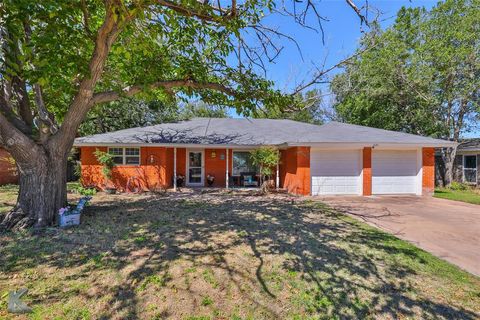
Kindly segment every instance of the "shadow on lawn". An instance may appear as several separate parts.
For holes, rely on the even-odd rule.
[[[79,228],[66,231],[53,230],[46,237],[20,236],[15,242],[0,243],[0,271],[12,272],[44,264],[62,269],[86,266],[76,276],[78,280],[101,268],[117,270],[126,279],[116,284],[93,283],[97,290],[87,298],[100,298],[108,291],[112,297],[108,303],[113,307],[103,315],[106,320],[114,314],[122,314],[129,318],[139,318],[138,285],[153,275],[158,275],[165,286],[172,280],[167,271],[179,261],[188,261],[193,265],[224,270],[227,282],[231,282],[242,294],[242,298],[263,310],[268,318],[286,318],[282,291],[272,285],[270,265],[267,272],[265,259],[275,256],[285,257],[281,263],[282,270],[300,275],[305,287],[297,290],[305,293],[300,300],[300,310],[304,310],[306,315],[330,315],[342,318],[363,318],[378,313],[391,318],[419,316],[425,318],[437,317],[465,319],[476,319],[479,315],[466,310],[411,294],[412,288],[406,278],[416,274],[407,264],[386,262],[357,248],[365,246],[386,254],[402,254],[414,260],[422,259],[411,247],[400,248],[388,245],[393,236],[360,227],[338,218],[328,209],[306,203],[292,204],[285,198],[252,198],[245,196],[219,194],[191,200],[186,197],[153,197],[132,202],[118,201],[95,204],[87,208],[83,225]],[[245,245],[253,254],[252,260],[244,265],[234,263],[228,258],[231,250]],[[250,278],[243,272],[249,268],[253,270]],[[160,317],[173,316],[166,309]],[[256,289],[252,291],[244,286],[249,283]],[[34,302],[43,303],[40,297],[34,297]],[[194,293],[185,292],[187,297],[194,298]]]

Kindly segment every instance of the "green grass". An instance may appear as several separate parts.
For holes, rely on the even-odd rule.
[[[440,198],[451,200],[464,202],[474,204],[480,204],[480,192],[473,190],[469,189],[465,190],[453,190],[445,188],[436,188],[434,196]]]
[[[0,215],[9,211],[15,204],[17,197],[18,190],[18,186],[16,185],[3,185],[5,186],[0,186]]]
[[[235,194],[189,194],[186,202],[181,194],[158,197],[151,195],[107,195],[100,193],[95,195],[79,227],[68,229],[49,228],[44,235],[25,233],[0,233],[0,319],[18,319],[6,312],[6,292],[26,286],[30,291],[23,299],[35,311],[22,319],[264,319],[480,319],[480,279],[396,237],[344,215],[318,201],[298,201],[292,204],[288,196],[248,196]],[[0,198],[15,191],[0,188]]]
[[[201,302],[202,307],[203,306],[208,306],[213,304],[213,301],[211,297],[207,296],[204,296]]]

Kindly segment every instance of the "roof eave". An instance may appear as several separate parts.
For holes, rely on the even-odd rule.
[[[290,147],[299,146],[322,147],[330,148],[339,147],[352,147],[361,148],[370,146],[376,148],[406,148],[413,147],[417,148],[422,147],[429,147],[440,148],[455,147],[458,143],[447,141],[442,141],[438,142],[420,142],[410,143],[388,142],[290,142],[286,145]]]
[[[232,149],[248,149],[257,148],[263,145],[268,145],[266,144],[253,144],[249,145],[237,144],[193,144],[171,143],[131,143],[109,142],[75,142],[73,146],[76,147],[108,147],[112,146],[131,147],[153,147],[186,148],[200,148],[219,149],[223,149],[227,148]],[[277,145],[278,148],[284,148],[285,146],[281,145]]]

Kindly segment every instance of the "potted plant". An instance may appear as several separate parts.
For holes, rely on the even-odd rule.
[[[112,171],[114,167],[115,164],[113,159],[113,155],[110,154],[106,152],[101,151],[97,149],[94,153],[95,157],[96,157],[98,162],[102,165],[102,173],[105,179],[105,192],[109,194],[115,194],[117,191],[117,189],[111,180],[112,176]]]
[[[184,185],[185,180],[185,176],[182,174],[177,174],[176,179],[176,183],[178,188],[183,187]],[[175,177],[172,177],[172,181],[174,178]]]
[[[215,176],[210,174],[208,174],[207,177],[207,183],[209,187],[212,187],[215,181]]]

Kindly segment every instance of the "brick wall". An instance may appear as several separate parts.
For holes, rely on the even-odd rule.
[[[213,186],[216,187],[226,187],[226,149],[205,149],[205,166],[204,173],[205,175],[204,179],[206,187],[207,185],[207,175],[214,175],[215,179]],[[229,174],[232,175],[232,153],[230,150],[229,155]]]
[[[364,196],[368,196],[372,195],[372,148],[370,147],[365,147],[363,150],[363,194]]]
[[[1,148],[0,149],[0,185],[10,184],[14,184],[18,183],[18,178],[16,166],[12,164],[11,159],[12,159],[10,155],[5,149]]]
[[[282,161],[281,172],[281,184],[289,193],[304,195],[310,195],[311,192],[310,187],[311,183],[310,168],[310,147],[292,147],[282,152],[281,163]]]
[[[423,148],[422,151],[422,195],[432,195],[434,191],[435,185],[435,148]]]
[[[168,168],[167,151],[165,147],[142,147],[140,150],[140,165],[118,165],[112,171],[112,183],[121,191],[125,191],[128,182],[131,177],[136,177],[138,182],[143,190],[152,190],[157,188],[166,187],[171,185],[171,178],[168,177],[169,172]],[[96,149],[106,152],[108,147],[81,147],[82,183],[85,186],[94,186],[101,189],[105,188],[105,180],[101,171],[102,167],[98,162],[94,154]]]

